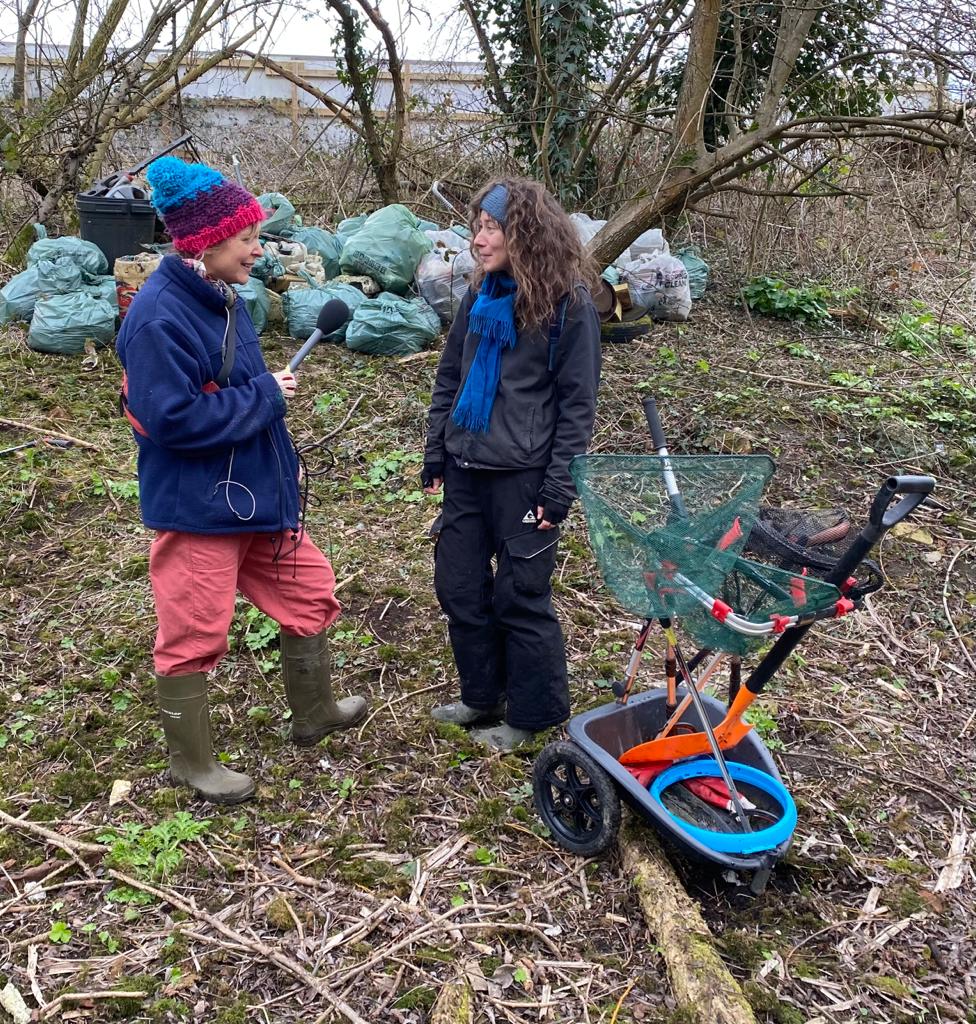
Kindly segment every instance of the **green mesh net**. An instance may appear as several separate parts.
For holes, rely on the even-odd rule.
[[[841,596],[836,587],[801,571],[787,571],[763,562],[740,557],[726,559],[727,571],[720,586],[710,594],[722,601],[740,615],[754,622],[765,622],[776,616],[807,615],[834,604]],[[713,617],[710,608],[698,603],[685,602],[679,617],[682,629],[694,637],[700,646],[735,654],[745,654],[760,647],[769,641],[769,637],[752,637],[738,632]]]
[[[741,654],[765,643],[767,638],[741,635],[711,615],[711,598],[719,598],[740,615],[765,623],[774,615],[795,615],[813,611],[837,600],[839,591],[824,582],[740,556],[757,516],[762,492],[775,467],[767,456],[636,456],[590,455],[574,458],[571,469],[584,509],[593,550],[606,585],[627,611],[642,618],[673,618],[704,647]],[[664,480],[669,473],[681,496],[680,507],[668,495]]]

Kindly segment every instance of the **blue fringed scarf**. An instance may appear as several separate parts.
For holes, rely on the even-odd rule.
[[[469,314],[469,330],[481,337],[452,417],[459,427],[475,432],[486,432],[489,427],[491,412],[499,384],[502,352],[504,348],[514,348],[517,337],[515,313],[516,281],[504,272],[487,273]]]

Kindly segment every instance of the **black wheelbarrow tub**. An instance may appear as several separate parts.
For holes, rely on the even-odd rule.
[[[614,702],[574,716],[567,725],[568,736],[597,762],[611,778],[627,803],[688,857],[708,862],[722,869],[753,872],[769,869],[786,854],[791,842],[791,836],[770,850],[747,855],[722,852],[712,850],[684,831],[663,807],[659,805],[618,760],[625,751],[657,735],[668,719],[666,689],[653,689],[630,698],[626,706]],[[725,754],[728,761],[741,763],[760,770],[782,782],[779,771],[761,740],[753,730]],[[702,696],[712,727],[717,726],[727,714],[726,705],[707,695]],[[692,704],[680,720],[700,730],[700,720]]]

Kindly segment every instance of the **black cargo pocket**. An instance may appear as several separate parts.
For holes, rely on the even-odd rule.
[[[436,543],[439,539],[443,526],[443,512],[440,512],[427,529],[427,535],[428,539]]]
[[[440,512],[428,528],[426,536],[432,547],[432,559],[436,571],[440,541],[443,525],[443,512]]]
[[[545,593],[550,585],[550,580],[555,567],[557,546],[560,533],[558,526],[547,530],[532,530],[505,538],[505,545],[512,568],[514,586],[517,591],[529,595],[540,595]]]

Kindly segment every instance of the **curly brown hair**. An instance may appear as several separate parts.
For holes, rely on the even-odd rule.
[[[597,268],[585,249],[571,220],[555,198],[539,183],[527,178],[501,177],[489,181],[472,199],[469,211],[469,225],[474,239],[480,228],[481,201],[499,183],[509,191],[503,228],[513,277],[517,285],[516,318],[520,328],[541,326],[552,316],[560,300],[580,282],[593,290],[598,278]],[[472,275],[472,286],[479,288],[485,273],[479,263]]]

